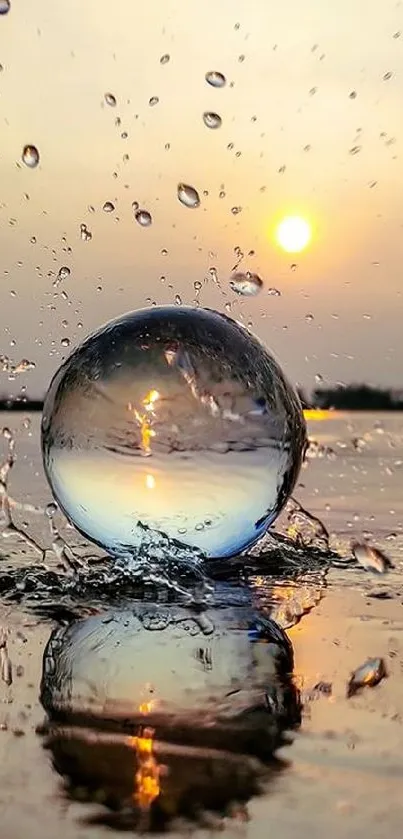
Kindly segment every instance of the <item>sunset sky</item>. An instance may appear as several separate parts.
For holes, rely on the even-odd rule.
[[[95,327],[126,310],[156,303],[192,302],[195,298],[194,282],[203,282],[199,303],[241,316],[275,353],[291,379],[310,389],[322,384],[366,380],[376,384],[403,386],[402,297],[403,269],[403,3],[386,0],[284,0],[280,3],[263,0],[153,0],[142,4],[127,0],[10,0],[10,11],[0,16],[0,205],[1,355],[34,361],[37,367],[10,382],[3,372],[0,391],[16,395],[24,385],[31,394],[41,394],[66,351],[66,337],[73,346]],[[297,256],[282,251],[273,232],[283,217],[298,215],[312,225],[312,242]],[[258,272],[265,288],[254,298],[238,298],[228,285],[238,246],[246,254],[238,269]],[[201,206],[189,210],[177,201],[177,183],[193,185],[200,193]],[[20,160],[24,144],[34,144],[41,154],[38,168],[30,169]],[[152,214],[152,226],[143,228],[134,219],[133,201]],[[218,90],[206,84],[205,73],[212,70],[223,72],[228,83]],[[213,131],[202,122],[205,110],[219,113],[223,125]],[[55,288],[52,284],[62,265],[72,272]],[[84,223],[93,237],[82,242],[79,229]],[[116,108],[104,103],[108,91],[116,97]],[[220,288],[208,273],[213,266],[217,269]],[[101,209],[107,200],[115,206],[109,214]],[[281,296],[268,295],[269,288],[279,289]]]

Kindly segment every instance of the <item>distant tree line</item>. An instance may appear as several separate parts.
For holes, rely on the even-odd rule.
[[[315,389],[310,398],[302,388],[298,388],[298,393],[303,409],[311,408],[358,411],[403,411],[403,390],[400,395],[391,390],[374,387],[366,384],[351,384],[349,385]],[[12,399],[0,396],[0,410],[7,411],[41,411],[43,407],[43,400],[39,399],[21,398]]]
[[[304,394],[300,394],[306,401],[304,407],[326,409],[358,411],[403,411],[403,398],[390,390],[371,386],[366,384],[349,384],[351,385],[315,389],[310,400],[305,398]]]

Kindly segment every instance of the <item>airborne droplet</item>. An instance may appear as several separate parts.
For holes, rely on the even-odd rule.
[[[159,98],[156,96],[152,96],[149,100],[149,106],[153,107],[159,103]]]
[[[103,206],[103,208],[102,208],[104,212],[109,213],[113,212],[115,208],[114,204],[110,201],[106,201]]]
[[[83,224],[80,224],[80,236],[82,241],[90,241],[92,238],[92,234],[88,229],[85,223],[81,223]]]
[[[161,56],[160,60],[160,64],[163,65],[167,64],[170,60],[170,56],[169,54],[165,54]]]
[[[111,107],[116,107],[117,102],[116,98],[112,93],[108,92],[104,94],[104,98],[107,105]]]
[[[138,209],[135,213],[135,218],[139,225],[145,227],[149,227],[152,223],[152,216],[147,210],[143,209]]]
[[[226,78],[221,72],[217,71],[210,71],[205,74],[205,79],[208,84],[216,88],[221,88],[225,86],[226,82]]]
[[[177,195],[180,202],[185,206],[189,208],[197,208],[200,204],[200,198],[198,193],[196,189],[192,186],[188,185],[184,183],[179,183],[177,189]]]
[[[229,283],[232,290],[237,294],[244,296],[256,296],[261,290],[263,286],[263,282],[257,274],[248,271],[246,272],[236,272],[232,274]]]
[[[9,12],[10,8],[10,0],[0,0],[0,15],[5,15]]]
[[[206,126],[211,129],[216,129],[220,127],[222,123],[222,119],[217,113],[213,112],[203,112],[203,121]]]
[[[53,283],[53,287],[58,287],[60,284],[62,282],[69,277],[71,273],[70,269],[66,266],[62,266],[59,270],[58,274]]]
[[[25,165],[30,168],[34,168],[38,165],[40,157],[38,149],[33,145],[24,145],[22,156],[22,159]]]

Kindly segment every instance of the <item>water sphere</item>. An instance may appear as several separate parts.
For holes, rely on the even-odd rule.
[[[62,365],[51,382],[45,401],[42,422],[42,447],[45,471],[54,496],[66,516],[80,532],[115,556],[135,555],[147,529],[200,550],[210,557],[232,556],[256,542],[278,515],[294,487],[302,460],[306,439],[304,421],[299,401],[276,361],[256,337],[228,316],[207,309],[176,306],[139,309],[107,324],[84,341]]]

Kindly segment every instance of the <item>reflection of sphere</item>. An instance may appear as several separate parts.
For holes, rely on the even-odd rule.
[[[272,620],[256,617],[248,605],[210,608],[206,613],[183,607],[136,603],[130,608],[100,614],[53,632],[44,653],[41,701],[51,721],[48,744],[53,752],[55,767],[72,785],[103,793],[98,799],[115,806],[142,802],[142,757],[139,745],[145,736],[152,738],[148,768],[155,782],[151,796],[142,804],[170,814],[201,806],[222,808],[233,799],[244,800],[257,791],[267,763],[282,740],[282,731],[300,722],[299,696],[292,683],[293,652],[285,633]]]
[[[298,401],[275,360],[255,337],[230,318],[209,310],[173,307],[161,307],[132,313],[110,323],[85,341],[64,363],[52,381],[45,403],[42,426],[42,442],[45,468],[53,493],[64,512],[80,531],[114,555],[136,551],[145,528],[138,527],[139,523],[188,545],[197,546],[209,556],[233,555],[258,540],[275,518],[292,490],[300,467],[305,440],[305,426]]]

